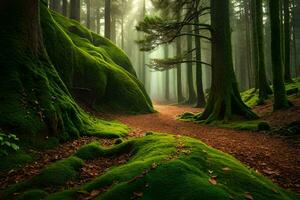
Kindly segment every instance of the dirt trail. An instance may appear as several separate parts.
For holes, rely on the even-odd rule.
[[[224,152],[231,154],[242,162],[247,165],[268,177],[283,187],[288,188],[295,191],[300,192],[300,147],[289,143],[281,138],[277,138],[261,133],[246,131],[240,131],[210,127],[189,122],[183,122],[176,120],[176,116],[185,112],[199,112],[199,109],[191,108],[180,106],[156,105],[155,108],[158,112],[158,113],[134,116],[122,115],[114,115],[112,117],[128,125],[132,128],[132,134],[136,136],[148,131],[156,131],[174,134],[184,135],[200,139],[207,144]]]

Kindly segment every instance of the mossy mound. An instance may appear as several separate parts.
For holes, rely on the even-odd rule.
[[[153,111],[152,104],[142,84],[138,79],[130,61],[123,51],[121,50],[108,40],[92,32],[85,28],[78,22],[70,20],[59,14],[54,12],[50,13],[43,7],[41,18],[44,35],[44,42],[49,56],[53,64],[70,91],[79,99],[83,102],[91,106],[98,111],[112,111],[136,113],[147,113]]]
[[[246,91],[245,91],[241,93],[241,96],[243,100],[246,104],[247,106],[252,107],[256,106],[258,104],[259,100],[258,95],[259,95],[257,90],[253,89],[251,89]],[[298,78],[293,79],[293,82],[285,84],[286,92],[288,96],[297,95],[299,96],[300,92],[300,77],[296,77]]]
[[[12,1],[7,4],[9,12],[1,12],[0,49],[0,128],[5,132],[10,132],[18,135],[22,143],[38,143],[46,137],[54,137],[65,140],[83,135],[96,135],[114,137],[119,137],[129,132],[127,127],[114,122],[106,122],[94,119],[87,115],[76,103],[74,96],[100,110],[113,110],[139,113],[152,112],[153,110],[151,102],[143,87],[136,77],[130,61],[126,55],[109,41],[89,31],[76,22],[68,19],[56,13],[51,13],[42,3],[40,11],[44,42],[44,47],[38,55],[33,55],[26,44],[27,40],[24,36],[24,22],[22,12],[22,5],[17,1]]]
[[[166,200],[181,199],[235,199],[276,200],[300,199],[300,196],[289,191],[283,190],[261,175],[245,167],[238,161],[234,158],[210,147],[194,139],[163,134],[154,133],[145,137],[128,141],[109,149],[105,149],[94,143],[82,147],[75,155],[81,158],[72,158],[76,160],[92,159],[96,159],[103,156],[111,156],[124,153],[131,154],[130,160],[125,164],[118,167],[113,167],[105,174],[79,187],[47,195],[41,199],[54,200],[58,199],[62,200],[83,198],[100,199],[108,199],[113,200],[120,199],[124,200],[128,199],[162,199]],[[17,185],[13,186],[2,193],[0,196],[10,197],[15,192],[20,193],[20,196],[28,195],[34,192],[38,195],[44,195],[41,190],[46,190],[48,178],[44,177],[45,185],[36,185],[27,183],[21,187],[16,189]],[[41,175],[31,179],[40,179]],[[90,152],[97,152],[91,156]]]

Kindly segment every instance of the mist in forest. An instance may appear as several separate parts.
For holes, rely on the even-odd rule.
[[[184,54],[190,50],[195,48],[195,41],[192,36],[184,35],[175,39],[166,42],[162,42],[154,48],[141,50],[141,44],[137,41],[142,41],[147,34],[142,30],[137,30],[139,25],[149,19],[158,17],[172,23],[178,21],[176,15],[182,18],[186,15],[186,11],[182,9],[176,13],[169,12],[167,17],[165,13],[166,8],[159,3],[168,1],[150,0],[110,0],[110,29],[111,31],[110,40],[127,53],[137,73],[139,80],[144,84],[147,91],[154,102],[167,103],[181,103],[185,104],[196,105],[197,87],[196,66],[195,62],[182,63],[163,68],[153,66],[153,60],[165,60],[178,58],[180,54]],[[234,68],[240,91],[244,91],[255,87],[256,59],[257,55],[254,38],[255,36],[254,25],[255,17],[251,1],[241,0],[232,0],[230,6],[230,18],[232,38],[232,49]],[[105,36],[105,4],[109,0],[81,0],[80,22],[96,33]],[[296,77],[300,75],[300,57],[297,51],[300,47],[300,0],[295,0],[290,2],[290,50],[291,76]],[[270,21],[268,5],[265,1],[262,1],[263,7],[263,35],[264,43],[263,45],[267,78],[270,83],[272,79],[271,56],[271,50]],[[204,94],[207,98],[211,83],[211,42],[205,38],[201,38],[201,61],[205,64],[202,64],[202,81]],[[71,3],[66,0],[59,5],[54,5],[50,3],[50,7],[62,13],[65,4]],[[206,24],[210,24],[210,17],[208,13],[204,13],[200,18],[200,23]],[[205,30],[200,30],[200,34],[210,38],[210,33]],[[200,1],[203,7],[208,6],[208,1]],[[194,31],[192,27],[185,27],[185,32]],[[190,56],[190,60],[195,60],[195,54],[193,51]],[[178,73],[180,73],[180,79],[178,83]],[[181,85],[180,92],[178,88],[179,83]],[[171,4],[173,0],[168,0]]]

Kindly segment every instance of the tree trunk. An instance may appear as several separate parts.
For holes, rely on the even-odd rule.
[[[280,8],[280,0],[271,0],[273,1],[269,1],[270,18],[271,26],[271,40],[272,62],[273,79],[274,97],[274,110],[276,110],[289,107],[289,105],[285,89],[282,61],[281,35]]]
[[[67,17],[68,15],[68,0],[63,0],[62,7],[62,14]]]
[[[254,29],[256,29],[257,33],[257,44],[258,50],[257,48],[258,54],[258,80],[259,98],[259,102],[257,103],[261,104],[265,102],[263,101],[268,98],[268,95],[272,94],[272,92],[271,88],[268,83],[266,74],[265,63],[264,46],[263,25],[263,9],[262,0],[251,0],[254,2],[255,20],[256,21]]]
[[[55,11],[60,12],[61,11],[60,6],[61,0],[51,0],[50,3],[50,8]]]
[[[105,37],[109,39],[111,39],[111,0],[105,0]]]
[[[178,64],[176,69],[177,71],[177,99],[179,104],[183,103],[184,101],[184,99],[182,91],[182,73],[181,69],[182,65],[180,64]],[[177,57],[180,57],[181,55],[181,49],[182,45],[181,43],[181,39],[180,37],[176,39],[176,51]]]
[[[290,58],[290,48],[291,36],[290,17],[290,0],[283,0],[284,2],[284,56],[284,63],[285,69],[284,76],[285,82],[293,82],[291,77],[291,73],[290,66],[291,65]]]
[[[98,6],[96,9],[96,32],[99,36],[101,29],[100,14],[100,9]]]
[[[40,22],[39,1],[40,0],[32,0],[30,4],[26,3],[23,4],[22,9],[23,7],[22,14],[23,12],[24,25],[21,27],[24,27],[23,33],[25,40],[26,45],[28,49],[32,52],[33,55],[37,57],[44,54],[45,53],[44,44],[43,46],[42,32]]]
[[[199,108],[205,107],[206,103],[205,96],[203,90],[202,70],[202,66],[201,61],[202,61],[201,48],[201,41],[200,37],[193,37],[195,38],[196,56],[196,60],[200,62],[197,62],[196,65],[196,82],[197,98],[196,107]],[[199,21],[199,17],[196,17],[195,20],[195,27],[194,25],[195,33],[196,35],[200,35],[200,31],[198,26],[197,25],[197,24],[201,23]]]
[[[116,44],[116,18],[113,14],[113,16],[111,16],[111,35],[110,40],[114,43]]]
[[[87,28],[89,28],[90,30],[91,26],[91,0],[86,0],[87,12],[87,20],[86,25],[87,23]]]
[[[165,78],[165,97],[166,101],[169,101],[170,97],[170,77],[169,70],[166,70],[165,73],[166,77]],[[166,60],[169,56],[169,49],[168,45],[165,45],[164,50],[164,57]]]
[[[229,0],[211,0],[211,14],[212,36],[212,84],[208,102],[204,112],[196,117],[196,120],[203,121],[207,123],[210,123],[216,120],[222,120],[226,121],[231,120],[234,114],[250,119],[256,119],[257,115],[250,110],[243,102],[240,95],[233,67],[231,39],[231,35],[229,9]]]
[[[187,77],[188,95],[189,95],[187,103],[190,105],[195,104],[197,99],[194,86],[193,68],[193,63],[189,62],[188,64],[187,62]],[[187,36],[187,50],[189,53],[187,59],[189,60],[193,60],[193,55],[192,51],[193,47],[193,41],[191,36]],[[192,32],[192,26],[188,26],[187,29],[188,29],[187,32],[190,33]]]
[[[75,20],[80,21],[80,9],[81,7],[80,0],[71,0],[70,3],[71,10],[70,13],[70,18]]]

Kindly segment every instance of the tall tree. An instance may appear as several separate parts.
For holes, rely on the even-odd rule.
[[[169,70],[166,70],[165,73],[165,98],[167,101],[170,99],[170,75]],[[164,56],[166,60],[169,56],[169,49],[168,45],[165,45],[164,50]]]
[[[51,9],[56,11],[59,12],[61,11],[61,7],[60,3],[61,5],[61,0],[51,0],[50,3],[50,5],[49,5]]]
[[[269,1],[270,19],[271,25],[271,41],[272,63],[273,78],[274,98],[274,103],[273,107],[275,111],[276,110],[289,107],[289,105],[285,89],[284,78],[283,69],[282,52],[281,43],[282,39],[281,36],[281,32],[280,11],[281,11],[280,6],[280,0],[271,0],[273,1]]]
[[[201,38],[199,37],[194,37],[195,41],[196,55],[196,60],[199,62],[196,62],[196,84],[197,96],[196,107],[204,107],[206,103],[205,96],[203,90],[202,70],[202,64],[200,61],[202,60],[201,49]],[[195,23],[194,27],[195,35],[200,35],[200,31],[197,25],[201,22],[199,22],[199,17],[196,17],[195,19]]]
[[[212,41],[212,84],[209,96],[209,99],[204,112],[196,117],[197,120],[204,121],[207,123],[217,120],[222,120],[226,121],[232,119],[233,115],[239,115],[249,119],[256,119],[257,115],[250,110],[243,102],[240,96],[236,79],[233,68],[231,40],[231,36],[229,6],[229,0],[211,0],[211,11]]]
[[[109,39],[111,38],[111,0],[105,0],[105,37]]]
[[[184,98],[182,88],[182,65],[183,64],[179,63],[176,65],[177,75],[177,100],[179,104],[184,102]],[[182,45],[181,39],[180,37],[176,39],[176,51],[177,57],[180,57],[182,53],[181,51]]]
[[[291,16],[290,9],[290,0],[283,0],[284,8],[284,59],[284,70],[285,68],[284,74],[284,78],[286,82],[292,82],[291,73],[291,63],[290,59],[291,59],[290,55],[291,49],[290,51],[291,35],[291,25],[290,21],[291,19],[290,14]]]
[[[87,14],[87,18],[86,21],[87,19],[86,23],[88,28],[90,29],[91,27],[91,0],[86,0],[86,4]]]
[[[69,5],[68,0],[63,0],[62,5],[62,13],[64,16],[68,16],[68,3]]]
[[[188,62],[187,65],[187,77],[188,95],[189,95],[188,98],[187,103],[189,104],[193,104],[196,102],[197,96],[195,92],[194,84],[193,69],[193,64],[192,62]],[[193,60],[193,37],[192,37],[188,35],[187,38],[187,51],[189,52],[187,58],[189,60]],[[187,26],[187,32],[190,33],[192,32],[192,26]]]
[[[81,7],[80,0],[71,0],[70,3],[70,18],[75,20],[80,21],[80,12],[81,8],[80,10]]]
[[[255,44],[256,45],[254,51],[257,51],[257,64],[256,68],[257,70],[256,76],[257,82],[257,88],[259,91],[259,102],[257,103],[261,104],[264,103],[264,100],[267,99],[269,94],[273,94],[270,86],[268,83],[266,73],[265,64],[264,43],[263,22],[263,7],[262,0],[252,0],[252,4],[253,24],[253,32],[257,33],[252,35],[254,37],[253,41],[256,41]]]

